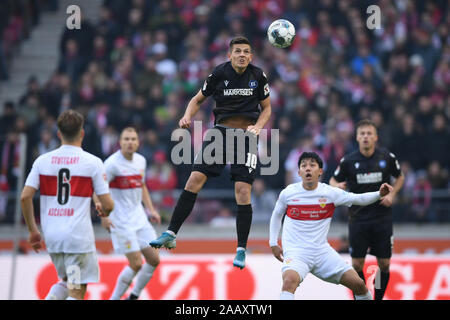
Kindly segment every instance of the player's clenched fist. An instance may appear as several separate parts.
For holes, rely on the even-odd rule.
[[[186,129],[190,128],[191,119],[189,117],[185,116],[179,121],[179,127],[182,128]]]
[[[391,191],[392,193],[393,187],[386,183],[383,183],[380,188],[379,193],[380,191],[380,197],[382,198],[389,194]]]
[[[392,190],[393,192],[393,187],[386,183],[384,183],[380,188],[380,194],[381,200],[380,204],[386,207],[388,207],[392,206],[393,202],[393,195]]]
[[[252,125],[251,125],[247,127],[247,131],[251,132],[252,133],[256,136],[258,136],[261,130],[259,127]]]

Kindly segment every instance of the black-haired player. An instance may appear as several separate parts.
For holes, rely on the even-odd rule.
[[[344,156],[330,181],[330,185],[346,189],[354,193],[361,193],[378,190],[383,183],[389,183],[392,177],[394,177],[393,191],[382,200],[365,207],[353,206],[349,209],[349,233],[350,251],[353,266],[363,280],[365,280],[363,269],[367,252],[377,257],[379,272],[375,278],[380,280],[375,282],[375,300],[382,300],[389,280],[389,270],[393,244],[393,227],[391,206],[395,196],[401,188],[404,182],[404,177],[401,171],[399,163],[394,154],[385,149],[376,147],[378,138],[375,124],[369,120],[361,120],[356,126],[356,139],[359,145],[359,150]]]
[[[179,122],[180,128],[189,128],[192,119],[208,96],[213,96],[216,105],[213,111],[215,118],[215,125],[214,130],[220,131],[225,142],[227,130],[244,130],[257,136],[269,119],[271,114],[271,109],[267,77],[261,69],[251,64],[253,55],[250,43],[246,37],[236,37],[231,40],[228,53],[229,61],[217,66],[206,80],[202,88],[190,101],[182,118]],[[247,157],[245,163],[241,164],[235,162],[231,163],[231,178],[235,183],[235,195],[237,206],[236,226],[237,230],[237,253],[232,265],[242,269],[245,265],[245,252],[252,219],[251,194],[252,183],[256,174],[256,138],[253,142],[246,140],[244,150],[239,150],[234,142],[231,151],[224,144],[223,157],[225,158],[227,152],[233,151],[234,155],[243,154]],[[181,226],[192,210],[198,193],[209,177],[219,177],[225,165],[225,161],[208,164],[204,161],[198,164],[194,163],[191,174],[179,199],[175,208],[167,231],[149,244],[157,248],[161,247],[172,248],[177,234]],[[204,141],[201,152],[203,152],[210,142]]]

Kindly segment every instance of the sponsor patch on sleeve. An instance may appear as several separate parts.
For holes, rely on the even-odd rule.
[[[271,92],[270,91],[269,84],[265,84],[264,89],[264,94],[267,95]]]
[[[334,175],[337,176],[339,174],[340,170],[340,166],[338,166],[334,172]]]

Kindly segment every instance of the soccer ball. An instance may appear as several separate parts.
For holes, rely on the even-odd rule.
[[[285,48],[291,45],[295,37],[296,32],[294,27],[292,23],[287,20],[283,19],[279,19],[272,22],[267,30],[267,34],[269,42],[274,46],[280,48]]]

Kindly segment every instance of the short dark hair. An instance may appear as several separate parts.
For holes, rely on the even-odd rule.
[[[251,47],[250,41],[247,38],[243,36],[236,36],[230,41],[229,46],[230,52],[233,46],[233,45],[238,44],[247,44]]]
[[[70,142],[74,141],[77,137],[84,124],[84,119],[81,113],[74,110],[69,109],[60,114],[57,120],[57,124],[58,128],[62,135],[64,139]]]
[[[356,125],[356,130],[357,132],[358,128],[366,126],[371,126],[375,128],[375,131],[377,131],[377,128],[375,124],[372,120],[368,119],[363,119],[359,121]]]
[[[319,167],[319,168],[323,168],[323,162],[319,155],[317,153],[313,152],[303,152],[299,158],[298,162],[298,166],[299,168],[302,161],[303,160],[308,159],[312,159],[316,161],[318,163]]]

